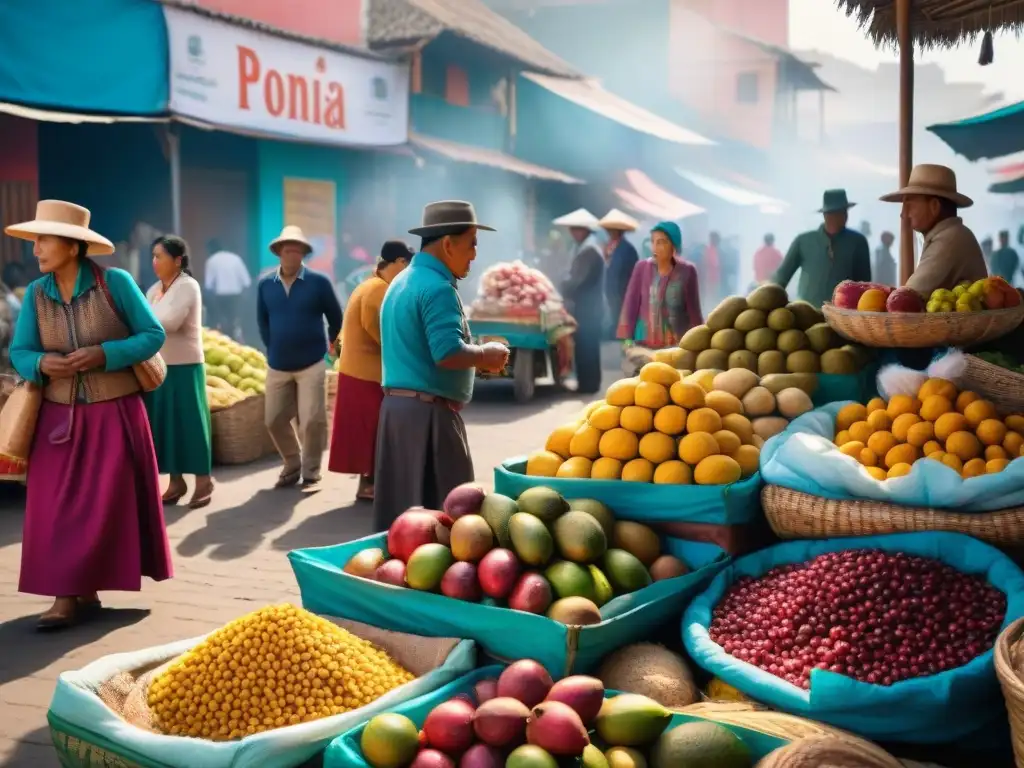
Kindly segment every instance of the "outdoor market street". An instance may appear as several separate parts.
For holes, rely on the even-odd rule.
[[[353,502],[357,482],[352,478],[327,473],[319,491],[271,490],[279,468],[273,457],[254,465],[215,471],[219,484],[212,506],[192,513],[183,505],[169,509],[166,516],[176,572],[172,580],[159,584],[146,581],[139,594],[112,593],[101,596],[109,607],[100,619],[63,633],[41,636],[34,631],[35,617],[50,604],[48,600],[18,594],[17,590],[24,497],[6,487],[0,491],[0,646],[0,765],[15,768],[50,768],[58,765],[46,724],[46,713],[59,672],[79,668],[100,657],[201,635],[261,605],[300,599],[286,555],[291,549],[334,544],[371,534],[371,505]],[[542,446],[551,429],[578,411],[588,400],[569,394],[540,389],[533,403],[518,406],[512,399],[511,384],[489,383],[477,387],[476,401],[464,412],[478,480],[490,487],[493,467],[504,459]],[[618,364],[617,348],[609,344],[604,355],[607,369]],[[605,386],[617,377],[615,372],[606,371]]]

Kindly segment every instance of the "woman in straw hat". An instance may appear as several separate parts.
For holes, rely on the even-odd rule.
[[[414,254],[407,244],[398,240],[384,242],[374,273],[355,288],[345,309],[343,318],[337,392],[328,465],[330,471],[345,474],[355,474],[361,477],[356,499],[373,501],[374,496],[374,464],[379,414],[384,395],[381,385],[382,365],[380,311],[387,289],[392,280],[408,266]]]
[[[625,298],[618,324],[617,338],[651,349],[656,349],[676,345],[687,330],[703,323],[701,307],[698,274],[695,266],[679,256],[682,246],[681,228],[674,222],[666,221],[658,224],[652,229],[651,242],[653,257],[639,262],[634,269]]]
[[[625,237],[625,232],[635,232],[639,225],[635,219],[618,209],[612,209],[600,220],[599,225],[606,231],[608,238],[604,253],[606,264],[604,290],[610,316],[611,338],[615,337],[616,328],[624,299],[633,270],[639,259],[636,248]]]
[[[139,380],[132,367],[153,358],[164,344],[165,333],[133,279],[123,270],[102,268],[88,257],[113,254],[112,242],[89,228],[90,211],[71,203],[49,200],[38,202],[35,220],[6,227],[7,235],[35,242],[33,251],[43,276],[28,285],[11,346],[11,362],[21,376],[43,388],[43,399],[28,460],[27,497],[19,590],[28,593],[55,597],[54,605],[39,618],[39,629],[60,629],[88,616],[100,606],[98,591],[139,591],[142,574],[161,581],[172,576],[170,552],[164,522],[156,457]]]
[[[158,280],[145,295],[167,335],[161,354],[167,366],[167,378],[159,388],[145,396],[160,472],[171,476],[169,485],[163,497],[164,506],[175,504],[187,493],[185,474],[195,475],[196,485],[188,505],[190,509],[199,509],[210,504],[214,486],[211,476],[212,457],[211,418],[207,396],[202,333],[202,299],[200,287],[190,272],[188,246],[185,240],[175,235],[157,237],[152,244],[152,266]]]

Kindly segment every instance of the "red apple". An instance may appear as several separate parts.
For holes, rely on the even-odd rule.
[[[925,302],[921,296],[914,290],[908,287],[901,287],[894,290],[889,296],[886,302],[886,311],[893,313],[917,313],[925,311]]]

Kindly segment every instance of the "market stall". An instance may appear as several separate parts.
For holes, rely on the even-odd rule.
[[[513,382],[516,401],[526,402],[533,398],[536,385],[558,386],[572,372],[572,336],[575,330],[575,321],[565,310],[561,297],[549,279],[541,272],[516,261],[509,263],[500,263],[486,270],[481,277],[478,295],[467,312],[471,335],[476,343],[498,342],[507,346],[511,352],[508,367],[498,378],[510,378]]]

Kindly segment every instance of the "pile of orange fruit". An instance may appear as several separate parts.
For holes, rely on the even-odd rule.
[[[993,403],[970,391],[961,391],[950,381],[933,377],[924,383],[916,395],[896,395],[889,399],[876,398],[865,404],[848,404],[839,411],[836,418],[834,442],[842,453],[855,459],[878,481],[908,475],[914,463],[923,459],[938,461],[955,470],[965,479],[1000,472],[1012,461],[1024,455],[1024,415],[999,416]]]

